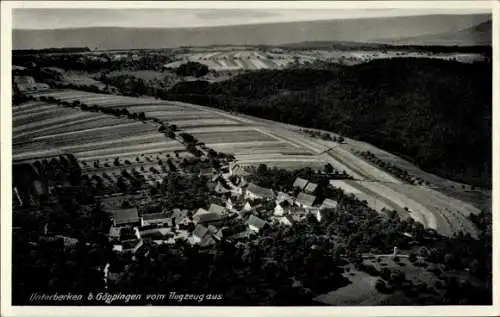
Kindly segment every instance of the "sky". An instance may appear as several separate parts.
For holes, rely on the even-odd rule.
[[[465,9],[461,11],[446,9],[432,9],[427,8],[417,9],[325,9],[321,10],[315,9],[192,9],[91,9],[84,8],[74,9],[52,9],[17,8],[12,11],[13,29],[51,29],[97,27],[174,28],[204,27],[230,25],[320,20],[358,18],[387,17],[438,14],[461,14],[490,13],[482,9]]]

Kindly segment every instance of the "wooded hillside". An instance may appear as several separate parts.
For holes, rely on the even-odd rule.
[[[491,152],[492,76],[490,63],[466,64],[441,60],[404,58],[380,60],[353,66],[335,66],[325,70],[304,69],[290,70],[268,70],[239,75],[227,81],[209,84],[205,82],[180,83],[162,97],[186,101],[308,127],[333,131],[350,137],[368,142],[417,163],[423,169],[451,179],[485,187],[491,186]]]

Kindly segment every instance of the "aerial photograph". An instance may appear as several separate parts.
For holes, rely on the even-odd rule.
[[[11,304],[15,306],[395,306],[492,305],[492,11],[484,9],[292,9],[285,6],[281,9],[139,8],[13,8],[12,13],[12,187],[7,189],[12,195]]]

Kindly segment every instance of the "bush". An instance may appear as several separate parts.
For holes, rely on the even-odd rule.
[[[208,74],[209,70],[208,66],[205,65],[200,63],[194,62],[188,62],[186,63],[181,65],[177,68],[176,73],[177,75],[182,76],[188,76],[201,77],[207,74]]]

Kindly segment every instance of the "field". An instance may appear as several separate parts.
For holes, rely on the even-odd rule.
[[[149,97],[140,98],[99,94],[73,90],[53,90],[45,92],[36,92],[33,96],[51,96],[71,103],[76,100],[86,104],[114,108],[124,108],[133,113],[144,112],[147,117],[154,117],[168,124],[176,124],[181,133],[187,132],[214,150],[233,154],[241,166],[253,166],[261,164],[290,169],[305,167],[322,169],[327,162],[340,172],[345,171],[355,181],[339,181],[332,184],[367,201],[368,205],[378,211],[383,209],[396,210],[401,217],[411,217],[429,227],[449,237],[460,230],[476,236],[476,229],[466,217],[471,213],[479,213],[478,209],[467,203],[447,196],[429,187],[407,185],[385,171],[352,153],[364,146],[361,142],[347,139],[345,145],[313,138],[297,131],[297,127],[241,115],[237,115],[206,107],[184,103],[159,100]],[[42,102],[29,102],[13,109],[14,121],[14,160],[24,160],[70,152],[80,159],[87,170],[98,160],[100,165],[91,173],[96,173],[103,168],[111,173],[119,173],[119,168],[113,166],[114,159],[119,158],[122,165],[127,160],[131,163],[138,157],[145,162],[137,162],[139,170],[145,163],[145,176],[151,166],[158,171],[157,160],[187,155],[182,144],[167,138],[157,131],[158,126],[149,122],[134,121],[123,117],[119,118],[99,113],[84,112],[71,108],[49,105]],[[378,149],[370,147],[373,154]]]
[[[175,69],[180,65],[189,61],[199,62],[218,72],[225,71],[253,70],[264,69],[282,69],[297,64],[308,64],[318,61],[337,63],[348,65],[360,64],[371,60],[378,59],[402,57],[425,58],[433,58],[449,60],[456,60],[465,63],[469,63],[484,60],[484,56],[477,54],[444,53],[436,54],[425,52],[415,52],[392,50],[383,51],[379,50],[358,50],[310,49],[303,50],[299,49],[288,50],[284,49],[259,49],[239,47],[230,48],[192,49],[187,52],[178,53],[175,57],[176,61],[165,65],[166,68]],[[154,75],[145,75],[140,77],[145,79],[154,78]]]
[[[216,71],[247,70],[270,69],[279,69],[287,67],[296,60],[303,62],[308,61],[310,62],[314,60],[314,57],[306,55],[288,54],[279,54],[268,52],[262,52],[254,50],[235,50],[233,51],[219,51],[195,52],[176,55],[177,61],[165,65],[166,68],[176,68],[181,64],[189,61],[193,61],[201,63]]]

